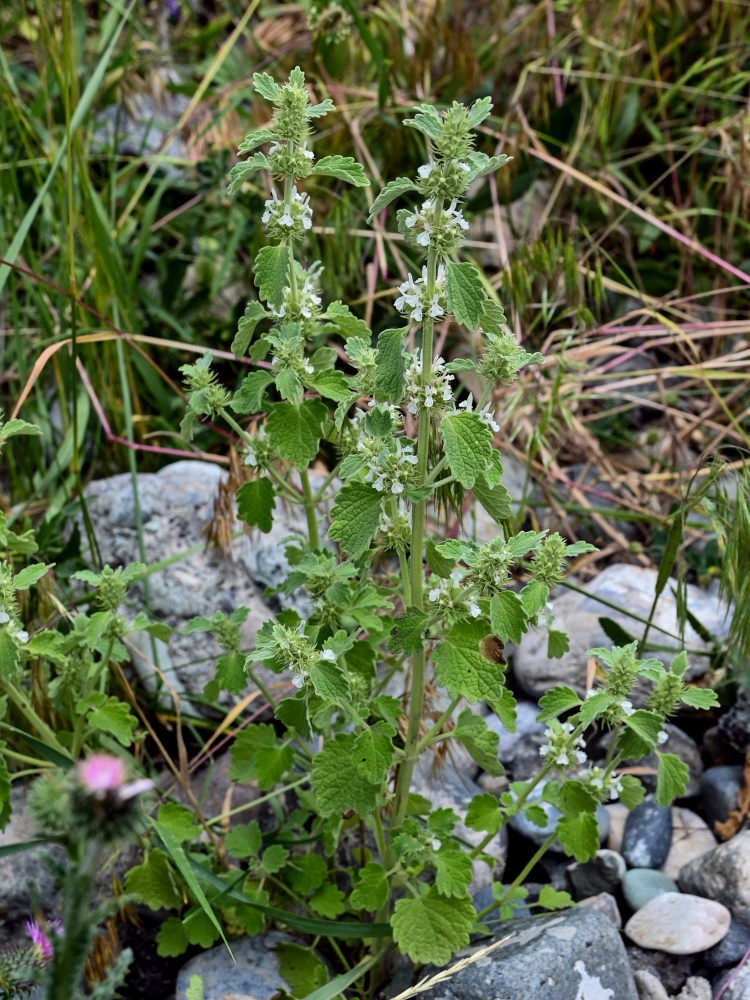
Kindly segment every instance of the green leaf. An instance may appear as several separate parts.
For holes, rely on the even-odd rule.
[[[298,893],[306,895],[317,889],[325,880],[327,873],[327,867],[325,859],[316,853],[295,854],[290,858],[285,876],[293,890]]]
[[[323,328],[325,332],[340,332],[346,340],[352,337],[361,337],[369,344],[371,337],[371,331],[364,321],[351,312],[350,308],[337,300],[330,303],[321,318],[328,321]]]
[[[302,382],[294,369],[290,368],[282,368],[278,370],[274,380],[277,391],[282,398],[296,405],[300,402],[303,392]]]
[[[331,702],[335,702],[350,698],[350,684],[340,665],[336,662],[321,660],[310,669],[309,676],[316,694],[325,700]]]
[[[234,197],[241,191],[242,185],[260,170],[265,169],[270,169],[270,165],[264,153],[257,151],[248,159],[239,162],[233,166],[229,173],[230,182],[227,189],[227,193],[230,197]]]
[[[255,780],[257,776],[256,765],[256,754],[262,748],[271,748],[275,746],[276,740],[276,734],[274,728],[270,724],[262,723],[247,726],[237,734],[230,750],[231,760],[229,771],[229,777],[231,781],[240,782]]]
[[[683,521],[682,510],[671,516],[671,522],[660,564],[654,591],[655,597],[659,596],[664,589],[673,569],[682,538],[683,532]]]
[[[262,836],[258,822],[254,820],[246,824],[237,825],[232,828],[226,836],[225,841],[226,850],[235,858],[241,859],[258,856],[262,845]]]
[[[351,401],[355,398],[344,373],[334,369],[318,372],[313,378],[310,383],[312,387],[323,396],[338,402]]]
[[[51,569],[56,564],[46,564],[38,563],[26,567],[17,573],[13,578],[13,590],[22,590],[27,589],[33,585]]]
[[[572,708],[576,708],[582,704],[581,699],[573,689],[567,686],[558,686],[545,693],[539,701],[539,706],[542,710],[538,717],[538,722],[545,722],[556,717]]]
[[[276,310],[280,310],[283,304],[284,290],[289,280],[289,248],[282,245],[268,245],[261,248],[256,258],[254,267],[255,275],[255,283],[259,290],[260,295]]]
[[[656,749],[659,734],[662,728],[663,721],[660,715],[640,708],[622,720],[625,728],[618,740],[617,747],[624,753],[626,758],[639,758],[647,755]]]
[[[498,832],[503,824],[503,813],[495,796],[489,793],[482,793],[474,796],[468,805],[465,823],[471,829],[493,833]]]
[[[314,165],[312,173],[317,176],[330,176],[344,181],[356,187],[364,187],[369,186],[369,182],[364,173],[363,166],[350,156],[332,155],[318,160]]]
[[[478,327],[485,309],[486,298],[481,277],[474,265],[468,262],[449,262],[446,266],[446,295],[448,308],[453,314],[457,323],[464,325],[472,332]]]
[[[492,99],[488,96],[476,100],[469,109],[468,114],[468,119],[473,129],[477,126],[489,116],[492,110]]]
[[[342,548],[352,559],[356,559],[369,549],[371,543],[378,530],[383,500],[382,494],[368,484],[359,482],[348,482],[341,488],[331,511],[332,524],[329,530],[329,538],[334,541],[338,541]]]
[[[404,177],[399,177],[389,182],[388,182],[375,199],[371,207],[368,217],[369,222],[385,207],[398,197],[407,192],[416,190],[416,185],[411,179]]]
[[[403,124],[409,127],[416,129],[433,140],[438,138],[441,134],[443,127],[443,122],[435,108],[431,105],[423,104],[415,108],[416,113],[414,118],[410,119],[404,119]]]
[[[537,901],[537,904],[548,910],[554,910],[567,908],[575,905],[571,896],[568,892],[555,890],[552,886],[547,885],[542,888]]]
[[[157,954],[162,957],[176,957],[182,955],[187,950],[189,943],[182,920],[176,916],[172,916],[163,922],[156,936],[157,946]],[[190,1000],[190,989],[185,995]],[[198,997],[202,1000],[203,995],[202,990]],[[201,977],[191,977],[191,985],[193,979]]]
[[[266,73],[256,73],[253,74],[253,84],[255,91],[271,102],[276,103],[281,99],[282,93],[281,87],[274,81],[273,77]]]
[[[391,636],[388,643],[388,650],[393,651],[402,651],[408,654],[415,652],[423,646],[425,629],[428,617],[424,611],[415,607],[408,607],[402,615],[396,617],[393,621]]]
[[[237,150],[240,154],[252,152],[260,145],[277,140],[278,136],[275,132],[268,130],[254,130],[247,133],[245,137],[239,145]]]
[[[658,766],[655,796],[656,803],[661,806],[670,806],[674,800],[684,796],[689,774],[689,766],[673,754],[663,754],[657,750]]]
[[[429,569],[442,579],[447,579],[455,566],[456,560],[452,558],[447,558],[439,552],[435,541],[431,538],[427,538],[426,543],[426,561]]]
[[[365,728],[356,736],[353,748],[353,759],[357,771],[371,783],[377,785],[381,784],[385,778],[393,760],[394,753],[393,738],[396,734],[396,727],[383,721],[379,721],[375,725]]]
[[[507,590],[493,596],[490,602],[490,614],[492,631],[504,642],[511,641],[518,644],[521,640],[522,634],[528,630],[528,625],[523,603],[513,591]]]
[[[210,948],[218,939],[219,935],[216,925],[206,912],[196,907],[185,916],[183,922],[189,943],[193,945],[198,945],[204,949]]]
[[[326,968],[322,961],[317,957],[310,947],[291,942],[279,942],[274,949],[279,959],[279,970],[282,976],[289,986],[290,992],[294,1000],[307,997],[312,991],[326,983],[328,978]]]
[[[368,862],[357,874],[353,890],[350,895],[349,902],[352,909],[359,910],[363,909],[375,911],[385,904],[388,897],[389,884],[386,870],[381,864],[374,862]]]
[[[279,783],[287,772],[292,768],[294,761],[294,753],[291,746],[276,743],[272,746],[258,748],[255,759],[258,787],[262,790],[269,790]]]
[[[441,429],[446,455],[451,472],[464,487],[471,488],[491,463],[492,449],[492,431],[482,421],[478,413],[462,413],[449,413],[442,418]]]
[[[323,748],[314,758],[315,764],[310,778],[316,793],[319,814],[324,817],[341,814],[351,807],[357,815],[367,816],[375,806],[380,786],[372,784],[359,771],[354,759],[354,749],[356,738],[353,734],[340,733],[333,739],[326,742]]]
[[[521,590],[519,595],[527,615],[531,620],[545,607],[549,597],[549,588],[544,584],[537,580],[532,580]]]
[[[231,350],[237,358],[243,357],[251,341],[258,322],[269,314],[261,302],[257,301],[249,301],[239,322],[237,331],[231,345]],[[237,412],[255,412],[245,410]]]
[[[612,619],[601,615],[598,620],[601,627],[608,639],[617,645],[627,645],[634,641],[634,637],[629,633],[618,623]]]
[[[174,872],[166,854],[157,848],[150,850],[143,863],[130,869],[126,874],[124,883],[126,892],[133,895],[152,910],[179,908],[182,898]]]
[[[133,736],[138,724],[137,720],[131,713],[129,705],[112,696],[103,701],[104,695],[95,695],[90,697],[90,704],[94,704],[94,709],[89,711],[87,722],[96,729],[111,734],[124,746],[130,746],[133,741]]]
[[[467,708],[462,711],[458,718],[457,723],[452,735],[464,745],[474,760],[484,771],[494,776],[499,776],[504,773],[504,769],[498,758],[499,746],[499,735],[490,729],[482,716],[476,714]]]
[[[436,680],[442,686],[446,687],[451,697],[464,696],[471,702],[487,700],[491,702],[499,696],[503,683],[503,667],[485,658],[480,649],[480,643],[489,630],[485,622],[457,622],[436,649],[433,656]]]
[[[594,856],[599,847],[597,820],[594,814],[590,812],[581,812],[574,816],[563,817],[559,820],[556,830],[558,840],[566,853],[574,857],[578,861],[585,861]]]
[[[590,725],[593,721],[610,707],[614,700],[612,696],[603,691],[588,697],[582,704],[576,718],[586,726]]]
[[[510,496],[505,486],[501,484],[491,487],[487,483],[485,475],[479,475],[472,488],[473,494],[482,506],[496,523],[500,524],[512,517],[512,511],[510,503]]]
[[[319,889],[314,894],[309,901],[310,908],[320,914],[331,919],[335,919],[343,913],[346,909],[345,898],[345,894],[339,889],[331,883],[326,883]]]
[[[12,812],[11,799],[11,784],[7,764],[7,760],[3,752],[7,747],[7,743],[0,739],[0,830],[4,830],[10,820]],[[5,714],[4,710],[0,710],[0,717]]]
[[[185,1000],[204,1000],[203,979],[201,975],[197,974],[193,974],[190,978],[188,987],[186,991],[186,995]]]
[[[257,527],[266,534],[272,530],[273,518],[272,512],[275,508],[275,491],[271,480],[265,476],[242,484],[237,493],[238,516],[249,526]]]
[[[467,179],[470,183],[475,180],[495,172],[511,160],[513,158],[503,154],[496,156],[490,157],[485,154],[477,152],[471,152],[467,158],[470,168]]]
[[[281,844],[272,844],[265,850],[261,859],[261,868],[268,874],[276,874],[284,868],[291,852]]]
[[[318,399],[306,399],[299,406],[288,403],[278,403],[271,406],[266,423],[266,429],[274,446],[278,451],[280,456],[300,470],[306,470],[315,458],[319,450],[322,433],[322,423],[328,413],[324,403]]]
[[[165,802],[158,808],[158,821],[173,833],[181,842],[194,840],[200,835],[202,828],[196,821],[194,813],[183,805],[171,802]]]
[[[335,106],[330,98],[326,98],[324,101],[314,105],[308,106],[305,110],[305,116],[309,119],[318,118],[335,111]]]
[[[631,810],[643,801],[645,793],[644,787],[637,777],[630,775],[621,775],[621,790],[619,798],[621,803]]]
[[[374,397],[376,401],[383,402],[387,401],[399,406],[403,397],[405,385],[405,369],[404,346],[407,328],[394,328],[382,331],[378,336],[376,358],[375,387]]]
[[[557,658],[561,658],[570,648],[569,638],[567,633],[557,630],[549,629],[548,636],[547,655],[549,659]]]
[[[470,899],[458,899],[441,896],[433,885],[424,895],[404,897],[396,902],[391,920],[394,940],[401,952],[407,955],[414,962],[419,964],[432,963],[439,966],[446,965],[453,954],[468,945],[470,932],[476,918],[476,913]]]
[[[471,882],[473,873],[472,868],[472,861],[469,855],[458,849],[444,848],[439,850],[435,859],[436,871],[436,877],[435,884],[439,893],[443,896],[458,898],[465,898],[469,896],[467,885]]]
[[[682,702],[691,707],[705,710],[719,705],[719,700],[714,690],[692,686],[683,691],[681,697]]]
[[[6,631],[0,631],[0,677],[6,680],[13,681],[16,676],[19,659],[19,653],[17,644]]]
[[[504,728],[510,733],[515,733],[517,716],[516,707],[516,701],[512,692],[506,687],[504,687],[498,697],[488,702],[490,707],[500,721]]]

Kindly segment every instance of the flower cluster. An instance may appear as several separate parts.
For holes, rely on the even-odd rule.
[[[304,623],[299,623],[296,627],[286,626],[270,621],[265,623],[258,633],[254,659],[259,660],[274,660],[281,668],[290,670],[294,675],[291,683],[297,688],[302,688],[307,681],[311,670],[321,662],[336,662],[337,658],[336,652],[328,647],[319,651],[305,633]]]
[[[304,340],[298,323],[292,322],[282,326],[280,330],[271,332],[266,335],[266,339],[273,350],[273,356],[271,362],[275,375],[282,371],[291,371],[295,373],[301,383],[306,383],[308,379],[314,372],[315,368],[304,352]]]
[[[411,512],[408,502],[399,499],[395,510],[382,513],[379,526],[379,532],[386,547],[390,548],[405,547],[409,543],[411,535]]]
[[[477,602],[466,593],[467,589],[464,580],[464,574],[460,569],[452,571],[448,580],[432,577],[429,582],[428,600],[433,604],[443,613],[464,614],[468,613],[472,618],[478,618],[481,613],[481,609]]]
[[[431,246],[444,256],[450,256],[459,249],[464,231],[468,230],[468,225],[454,197],[447,208],[442,207],[441,201],[437,199],[429,199],[422,203],[421,209],[416,209],[412,212],[404,211],[398,213],[400,230],[411,245],[426,248]]]
[[[445,360],[439,356],[434,359],[428,380],[424,379],[422,354],[420,350],[414,354],[406,372],[405,391],[408,402],[408,411],[415,414],[425,409],[430,410],[446,409],[453,398],[453,391],[450,384],[454,379],[453,375],[445,371]]]
[[[306,270],[298,267],[298,278],[296,290],[296,296],[290,285],[285,286],[283,294],[283,300],[279,309],[269,304],[271,314],[278,318],[286,318],[295,321],[315,319],[322,301],[319,293],[318,280],[321,268],[313,268]]]
[[[441,264],[438,268],[432,296],[428,296],[427,284],[428,284],[427,268],[423,265],[421,278],[413,279],[410,271],[407,280],[399,286],[400,295],[395,301],[395,307],[414,322],[421,323],[424,313],[433,318],[438,318],[444,315],[446,310],[445,289],[445,266]]]
[[[390,440],[383,445],[382,439],[367,438],[360,441],[356,449],[362,453],[366,470],[364,481],[372,484],[374,489],[380,492],[386,492],[396,496],[402,494],[413,477],[414,468],[418,463],[418,458],[413,452],[412,443],[403,444],[402,439]],[[379,446],[379,450],[375,454],[375,448]]]
[[[585,785],[594,795],[600,801],[606,798],[616,800],[623,793],[623,781],[621,776],[612,773],[602,768],[592,767],[579,776]]]
[[[480,373],[492,382],[507,382],[515,379],[522,368],[530,364],[544,363],[544,357],[538,353],[530,354],[517,344],[512,334],[501,332],[496,333],[484,331],[480,328],[480,332],[484,337],[485,348],[483,356],[479,364]]]
[[[287,176],[301,178],[307,177],[311,171],[314,160],[314,155],[312,151],[307,149],[307,141],[296,147],[293,143],[285,143],[273,142],[268,151],[268,159],[273,173],[277,176],[283,178]]]
[[[490,597],[507,584],[511,567],[514,557],[502,537],[498,537],[480,548],[472,558],[472,577],[481,595]]]
[[[9,635],[18,643],[22,645],[27,643],[29,639],[29,635],[27,631],[19,626],[12,616],[6,611],[6,607],[4,604],[0,606],[0,625],[5,625],[9,626],[6,630]]]
[[[468,413],[477,412],[480,419],[487,427],[496,434],[500,429],[491,410],[491,404],[488,402],[477,411],[474,410],[473,395],[471,392],[466,400],[458,404],[457,410],[463,411]]]
[[[261,469],[267,468],[271,464],[274,454],[274,450],[270,439],[266,433],[265,426],[261,425],[252,436],[246,445],[244,458],[243,459],[244,464],[252,468]]]
[[[584,751],[585,743],[582,735],[574,736],[574,725],[567,722],[562,723],[554,722],[552,727],[544,731],[549,742],[539,748],[539,754],[552,760],[556,767],[564,768],[583,763],[588,759]]]
[[[265,201],[265,210],[261,218],[266,230],[271,237],[281,240],[291,236],[298,239],[308,230],[312,227],[312,211],[308,193],[300,194],[296,186],[292,184],[289,200],[279,199],[275,190],[272,187],[272,197]]]
[[[551,589],[562,580],[565,572],[565,557],[566,541],[556,532],[547,536],[536,550],[532,560],[532,574],[534,578]]]
[[[63,936],[63,925],[59,919],[54,919],[47,928],[42,928],[38,922],[33,920],[25,921],[24,925],[31,939],[36,956],[45,965],[51,959],[53,951],[53,942],[54,938]]]

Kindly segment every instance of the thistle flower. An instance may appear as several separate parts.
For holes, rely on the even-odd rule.
[[[25,927],[31,939],[33,947],[41,961],[45,964],[51,959],[53,951],[53,944],[48,935],[38,922],[32,919],[25,921]],[[63,928],[61,922],[56,918],[52,923],[51,927],[56,937],[62,936]]]

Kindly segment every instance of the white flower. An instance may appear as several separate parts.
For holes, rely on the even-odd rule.
[[[4,606],[0,606],[0,624],[6,624],[12,620],[5,610]]]
[[[469,227],[460,210],[456,208],[457,201],[454,198],[448,209],[445,209],[446,223],[449,228],[464,230],[468,230]]]
[[[434,851],[439,851],[442,845],[441,840],[436,837],[432,837],[429,842]]]
[[[335,652],[331,649],[324,649],[320,655],[320,659],[325,661],[332,662],[337,662],[337,656]]]
[[[428,595],[429,601],[435,603],[439,600],[443,592],[438,586],[437,588],[433,588],[429,591]]]
[[[301,145],[298,151],[308,159],[313,161],[314,155],[313,151],[307,149],[307,144],[306,142]]]
[[[22,644],[28,643],[29,638],[28,632],[22,629],[20,629],[11,633],[12,637],[17,641]]]
[[[620,707],[625,716],[631,716],[635,710],[632,703],[628,700],[624,700],[620,703]]]
[[[437,165],[433,162],[429,162],[428,164],[421,165],[418,169],[418,175],[425,179],[428,178]]]
[[[294,225],[294,221],[291,215],[291,211],[289,206],[287,205],[284,210],[284,212],[278,220],[279,224],[287,227],[291,227]]]
[[[477,603],[473,601],[470,601],[469,606],[469,610],[473,618],[477,618],[481,613],[481,609]]]
[[[305,680],[304,676],[301,673],[292,678],[292,683],[295,688],[301,688],[304,686]]]
[[[665,743],[668,739],[668,734],[662,729],[659,733],[657,737],[657,744],[661,744]]]

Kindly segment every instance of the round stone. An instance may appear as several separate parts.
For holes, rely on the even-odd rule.
[[[739,963],[750,945],[750,931],[737,921],[732,919],[728,933],[719,943],[707,951],[702,957],[706,966],[711,969],[720,969],[732,967]]]
[[[707,769],[702,776],[700,791],[702,808],[710,829],[713,830],[716,822],[726,822],[730,812],[737,806],[738,795],[743,783],[743,774],[744,770],[742,765],[719,765]]]
[[[639,947],[679,955],[691,955],[707,950],[722,940],[729,930],[731,918],[729,911],[722,904],[696,896],[681,893],[669,892],[654,897],[633,915],[624,927],[626,935]]]
[[[665,860],[669,852],[672,838],[672,816],[670,808],[657,805],[653,797],[649,794],[631,813],[627,819],[622,842],[622,854],[629,867],[658,868]]]
[[[586,861],[573,864],[568,867],[567,874],[574,896],[578,900],[602,893],[606,893],[616,890],[626,872],[625,863],[619,854],[611,850],[603,849],[598,851],[594,857]]]
[[[622,890],[624,898],[632,911],[638,910],[656,896],[668,892],[676,893],[678,889],[675,881],[657,870],[644,868],[633,868],[626,872],[622,880]]]
[[[682,867],[698,857],[713,849],[716,845],[716,838],[700,816],[685,808],[672,806],[672,814],[673,834],[669,854],[659,870],[671,878],[676,880]]]

